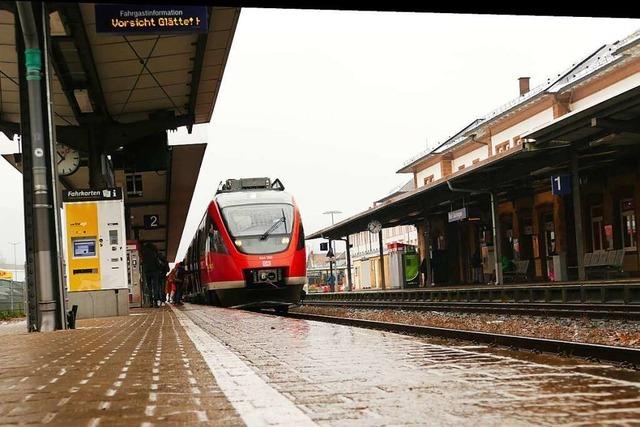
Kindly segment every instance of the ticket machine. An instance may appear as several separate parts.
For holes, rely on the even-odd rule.
[[[127,272],[129,291],[129,301],[130,307],[142,307],[142,302],[141,281],[140,250],[139,245],[137,240],[127,240]]]
[[[77,318],[83,318],[122,315],[128,315],[129,305],[129,294],[127,271],[124,206],[121,188],[109,188],[97,190],[89,189],[63,191],[63,203],[66,251],[66,271],[69,306],[78,305]]]

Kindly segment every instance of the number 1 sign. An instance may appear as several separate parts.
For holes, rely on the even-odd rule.
[[[551,176],[552,194],[562,196],[566,195],[571,193],[571,179],[570,175],[560,175],[556,176]]]

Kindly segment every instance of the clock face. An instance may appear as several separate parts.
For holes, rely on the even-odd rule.
[[[382,225],[379,221],[375,220],[372,220],[368,225],[368,230],[372,233],[379,233],[382,229]]]
[[[58,143],[56,147],[56,156],[57,170],[58,174],[64,176],[69,175],[75,172],[78,168],[80,164],[80,155],[78,151],[70,147],[63,144]]]

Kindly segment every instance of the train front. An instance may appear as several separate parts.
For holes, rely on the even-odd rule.
[[[273,307],[280,311],[286,311],[289,305],[299,303],[302,288],[306,282],[306,255],[303,230],[300,214],[292,197],[283,191],[265,190],[259,191],[241,191],[218,194],[209,209],[212,219],[223,231],[222,236],[228,249],[226,256],[217,256],[206,271],[211,275],[209,289],[214,291],[219,304],[226,307]]]

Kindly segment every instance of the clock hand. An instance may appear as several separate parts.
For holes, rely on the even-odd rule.
[[[58,164],[62,162],[66,157],[61,154],[60,152],[56,151],[58,155],[59,155],[61,159],[57,162]]]

